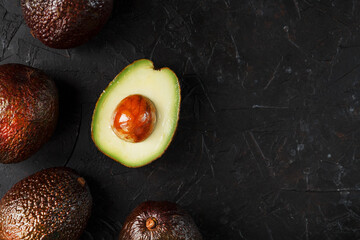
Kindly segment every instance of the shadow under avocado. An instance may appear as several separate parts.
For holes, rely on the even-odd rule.
[[[23,164],[32,166],[35,161],[37,166],[42,168],[56,166],[63,166],[70,153],[75,142],[79,124],[81,120],[81,106],[80,102],[77,98],[79,90],[59,79],[54,79],[56,85],[58,90],[59,100],[59,115],[57,125],[53,134],[49,141],[42,146],[39,151],[27,160],[25,160]]]
[[[93,198],[93,204],[92,213],[87,226],[80,240],[98,240],[96,239],[110,240],[117,239],[122,226],[119,222],[116,222],[108,217],[109,208],[115,204],[110,201],[110,197],[101,187],[101,183],[94,178],[90,176],[85,176],[87,182],[90,188],[91,193]]]
[[[149,10],[152,6],[151,2],[143,0],[136,0],[132,1],[128,0],[114,0],[113,10],[111,15],[107,23],[103,27],[97,35],[92,37],[89,41],[82,45],[77,47],[77,51],[86,53],[90,49],[95,49],[104,48],[109,42],[111,46],[120,39],[113,36],[124,36],[125,39],[124,33],[127,34],[122,30],[129,29],[127,25],[133,22],[138,20],[151,22],[151,17],[149,14]],[[115,28],[113,26],[119,26]]]

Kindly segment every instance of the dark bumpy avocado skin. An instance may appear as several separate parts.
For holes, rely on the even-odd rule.
[[[32,35],[49,47],[61,49],[72,48],[80,45],[89,40],[92,36],[96,35],[107,21],[111,14],[113,6],[113,0],[21,0],[21,4],[25,20],[28,26],[30,27]]]
[[[51,136],[56,126],[58,115],[58,93],[54,82],[40,70],[17,64],[0,65],[0,163],[15,163],[25,160],[38,150]]]
[[[77,173],[68,168],[49,168],[34,174],[20,181],[11,188],[0,201],[0,240],[75,240],[79,238],[85,227],[91,213],[92,199],[89,189],[84,179],[80,177]]]
[[[198,229],[190,215],[184,210],[174,203],[168,202],[161,202],[150,201],[142,203],[132,211],[130,215],[128,216],[120,233],[119,240],[202,240],[202,237]],[[152,229],[148,229],[146,222],[150,217],[156,221],[156,226]]]

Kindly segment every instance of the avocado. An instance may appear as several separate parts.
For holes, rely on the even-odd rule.
[[[14,163],[22,161],[26,159],[39,150],[42,145],[49,140],[56,126],[58,115],[58,93],[54,81],[41,71],[37,69],[19,64],[8,64],[0,66],[0,163]]]
[[[190,215],[176,204],[171,202],[163,201],[148,201],[142,203],[134,209],[126,219],[122,229],[120,233],[119,240],[201,240],[202,237],[198,229]]]
[[[141,59],[129,65],[119,74],[115,78],[102,93],[98,100],[94,110],[91,128],[92,138],[98,149],[106,155],[124,165],[130,167],[140,167],[150,163],[161,156],[167,148],[172,140],[178,123],[180,107],[180,88],[177,76],[173,71],[168,68],[154,69],[154,65],[152,61],[145,59]]]
[[[64,49],[76,47],[86,42],[100,31],[110,17],[113,7],[113,0],[21,0],[21,4],[24,17],[27,24],[31,30],[32,35],[48,46],[52,48]]]
[[[69,168],[63,168],[59,167],[46,169],[36,173],[22,180],[14,185],[4,196],[0,202],[0,240],[38,240],[42,239],[55,240],[78,240],[86,225],[91,213],[92,203],[92,198],[88,187],[86,181],[73,170]]]

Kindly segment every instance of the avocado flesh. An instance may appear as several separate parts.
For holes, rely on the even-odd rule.
[[[126,219],[122,229],[120,233],[119,240],[202,240],[202,237],[195,223],[189,214],[175,203],[163,201],[148,201],[142,203],[133,210]],[[153,224],[149,224],[149,219],[150,221]]]
[[[41,171],[22,180],[13,186],[0,201],[0,240],[18,240],[22,239],[31,240],[47,239],[66,240],[78,240],[83,231],[90,216],[92,204],[92,198],[88,187],[84,179],[79,176],[76,172],[69,168],[49,168]]]
[[[39,150],[42,145],[49,140],[56,126],[58,115],[58,93],[54,82],[46,74],[39,70],[34,68],[18,64],[6,64],[0,66],[0,147],[0,163],[16,163],[26,159]]]
[[[113,7],[113,0],[29,0],[21,0],[21,4],[24,18],[31,31],[32,35],[46,45],[52,48],[64,49],[76,47],[86,42],[92,37],[98,33],[110,17]]]
[[[180,102],[180,87],[177,77],[174,72],[167,68],[163,68],[159,70],[154,70],[154,64],[149,60],[143,59],[135,62],[127,67],[112,81],[99,98],[94,111],[92,125],[92,135],[94,143],[104,154],[126,166],[131,167],[139,167],[147,164],[160,157],[164,152],[170,143],[172,139],[176,129],[179,116]],[[111,128],[113,113],[119,103],[128,96],[135,94],[140,94],[150,99],[155,105],[157,112],[157,121],[153,131],[149,137],[142,142],[134,143],[127,142],[121,139],[115,134]]]

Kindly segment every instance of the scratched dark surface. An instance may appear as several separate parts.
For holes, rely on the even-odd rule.
[[[189,211],[206,239],[275,239],[360,239],[360,1],[348,1],[292,0],[288,1],[232,0],[120,0],[116,2],[112,17],[101,33],[86,44],[75,49],[63,50],[50,49],[32,37],[24,22],[18,0],[0,0],[0,63],[21,63],[42,69],[56,80],[60,95],[60,120],[54,136],[37,154],[21,164],[0,166],[0,192],[1,196],[15,183],[24,177],[46,167],[66,165],[75,169],[88,179],[94,200],[93,216],[81,240],[115,240],[126,216],[139,203],[146,200],[168,200],[176,202]],[[182,89],[182,106],[179,125],[175,138],[164,156],[148,166],[137,169],[129,169],[106,157],[97,150],[90,137],[91,116],[97,98],[110,81],[128,64],[139,58],[151,58],[158,67],[167,66],[173,69],[179,77]]]

